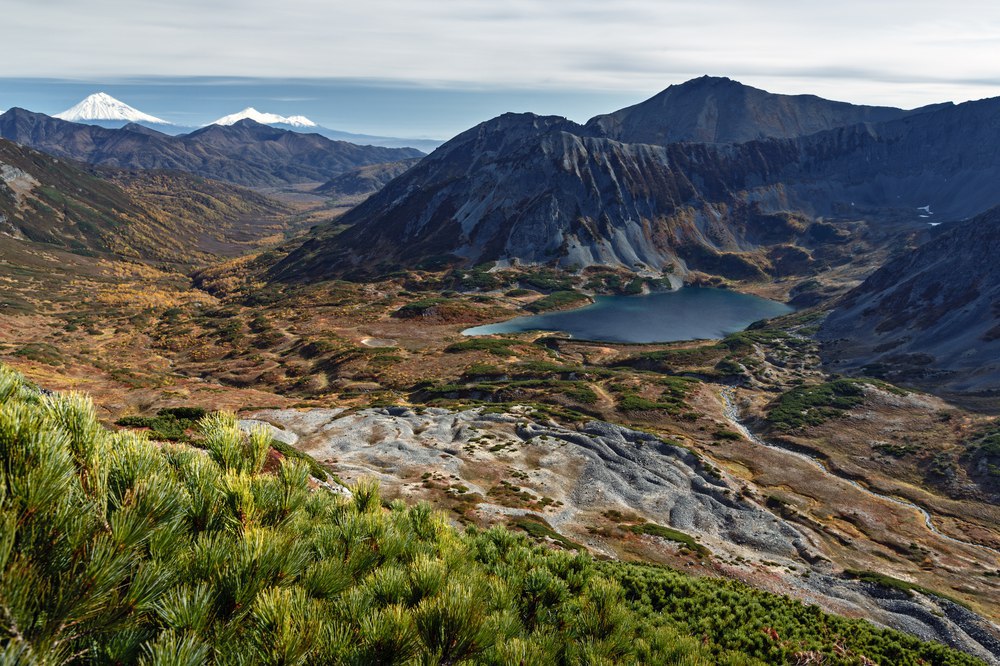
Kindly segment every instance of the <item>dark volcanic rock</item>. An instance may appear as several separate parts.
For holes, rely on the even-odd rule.
[[[274,128],[247,120],[226,127],[213,125],[185,135],[171,136],[133,124],[117,129],[68,122],[16,108],[0,115],[0,137],[61,157],[98,165],[126,169],[165,169],[176,170],[247,186],[277,186],[308,182],[324,182],[336,175],[363,165],[388,162],[422,156],[418,150],[361,146],[341,141],[333,141],[317,134],[305,134]]]
[[[936,392],[974,393],[1000,390],[1000,260],[1000,209],[996,209],[948,229],[937,238],[886,265],[845,296],[820,329],[824,360],[834,369],[842,371],[863,371],[893,380],[925,387]]]

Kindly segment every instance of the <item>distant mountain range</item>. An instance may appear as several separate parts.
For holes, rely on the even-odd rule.
[[[509,113],[461,133],[337,222],[354,226],[342,233],[320,227],[314,237],[275,268],[281,279],[317,279],[346,274],[365,274],[420,264],[433,256],[469,265],[492,260],[573,267],[601,264],[636,270],[671,271],[680,276],[695,271],[743,279],[810,271],[814,260],[843,235],[839,220],[895,221],[926,229],[928,221],[962,220],[1000,203],[1000,150],[1000,99],[914,110],[854,106],[809,96],[772,95],[726,79],[706,77],[670,88],[645,103],[579,125],[564,118]]]
[[[277,187],[310,182],[322,183],[337,175],[360,166],[408,159],[424,155],[416,149],[363,146],[342,141],[334,141],[317,134],[304,134],[263,125],[246,118],[229,126],[211,125],[186,134],[172,136],[143,125],[131,123],[117,129],[70,122],[16,108],[0,115],[0,137],[61,157],[97,165],[125,169],[167,169],[181,171],[251,187]]]
[[[428,153],[441,145],[442,141],[427,139],[411,139],[360,134],[345,132],[324,127],[301,115],[287,116],[259,111],[251,106],[241,111],[220,118],[209,124],[227,126],[248,119],[258,123],[292,131],[319,134],[333,140],[344,141],[361,145],[402,148],[415,148]]]
[[[424,152],[429,152],[441,145],[441,141],[426,139],[402,138],[350,133],[324,127],[301,115],[283,116],[275,113],[261,112],[251,106],[241,111],[221,117],[209,124],[232,125],[239,121],[248,119],[258,123],[292,131],[315,133],[337,141],[345,141],[362,145],[401,148],[415,148]],[[162,133],[173,135],[189,133],[199,128],[175,124],[143,112],[103,92],[99,92],[90,95],[77,104],[53,117],[72,122],[88,124],[113,129],[121,128],[129,124],[137,124],[155,129]]]
[[[393,148],[409,148],[416,149],[424,153],[429,153],[441,146],[444,142],[436,139],[422,139],[391,137],[352,133],[318,126],[307,130],[335,141],[344,141],[357,144]],[[275,126],[291,129],[297,128],[280,125]],[[299,127],[297,131],[308,131]]]

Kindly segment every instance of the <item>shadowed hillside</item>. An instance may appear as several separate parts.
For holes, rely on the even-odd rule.
[[[1000,262],[1000,209],[994,209],[967,222],[950,227],[936,239],[887,264],[841,300],[820,329],[819,336],[824,343],[824,355],[833,369],[861,371],[943,392],[995,394],[1000,391]]]

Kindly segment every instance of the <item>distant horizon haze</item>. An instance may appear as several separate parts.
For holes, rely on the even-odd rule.
[[[531,112],[543,115],[560,115],[581,123],[593,117],[643,101],[670,86],[696,77],[687,75],[665,79],[659,88],[647,90],[589,90],[553,87],[520,88],[430,85],[398,80],[252,78],[248,77],[129,77],[102,79],[0,78],[0,111],[17,106],[49,115],[62,112],[90,94],[103,91],[145,112],[185,127],[200,127],[220,117],[252,106],[261,111],[286,115],[304,115],[324,127],[353,133],[421,139],[446,140],[483,121],[506,112]],[[881,95],[855,99],[824,93],[821,80],[814,91],[804,87],[808,82],[783,81],[789,88],[778,88],[729,74],[733,80],[778,94],[811,94],[848,103],[912,108],[942,102],[960,102],[1000,95],[1000,86],[975,88],[981,94],[964,97],[930,97],[933,86],[922,97]],[[728,76],[724,73],[705,73],[714,76]]]
[[[303,115],[323,127],[360,134],[446,140],[484,120],[509,111],[568,116],[582,122],[592,116],[642,101],[642,93],[568,90],[447,88],[396,81],[376,81],[341,79],[292,80],[230,77],[132,77],[123,79],[85,80],[0,78],[0,110],[18,107],[49,115],[62,112],[94,92],[104,92],[144,112],[185,127],[198,127],[251,106],[259,111],[288,115]]]

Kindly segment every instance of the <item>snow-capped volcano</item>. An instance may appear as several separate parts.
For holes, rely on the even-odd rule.
[[[169,122],[142,112],[102,92],[98,92],[89,96],[73,107],[54,116],[56,118],[72,122],[101,121],[116,121],[170,125]]]
[[[218,119],[209,124],[228,126],[245,119],[249,119],[261,124],[272,125],[285,125],[295,127],[318,127],[318,125],[306,117],[299,115],[286,117],[277,114],[260,112],[250,106],[240,112],[228,115]]]

